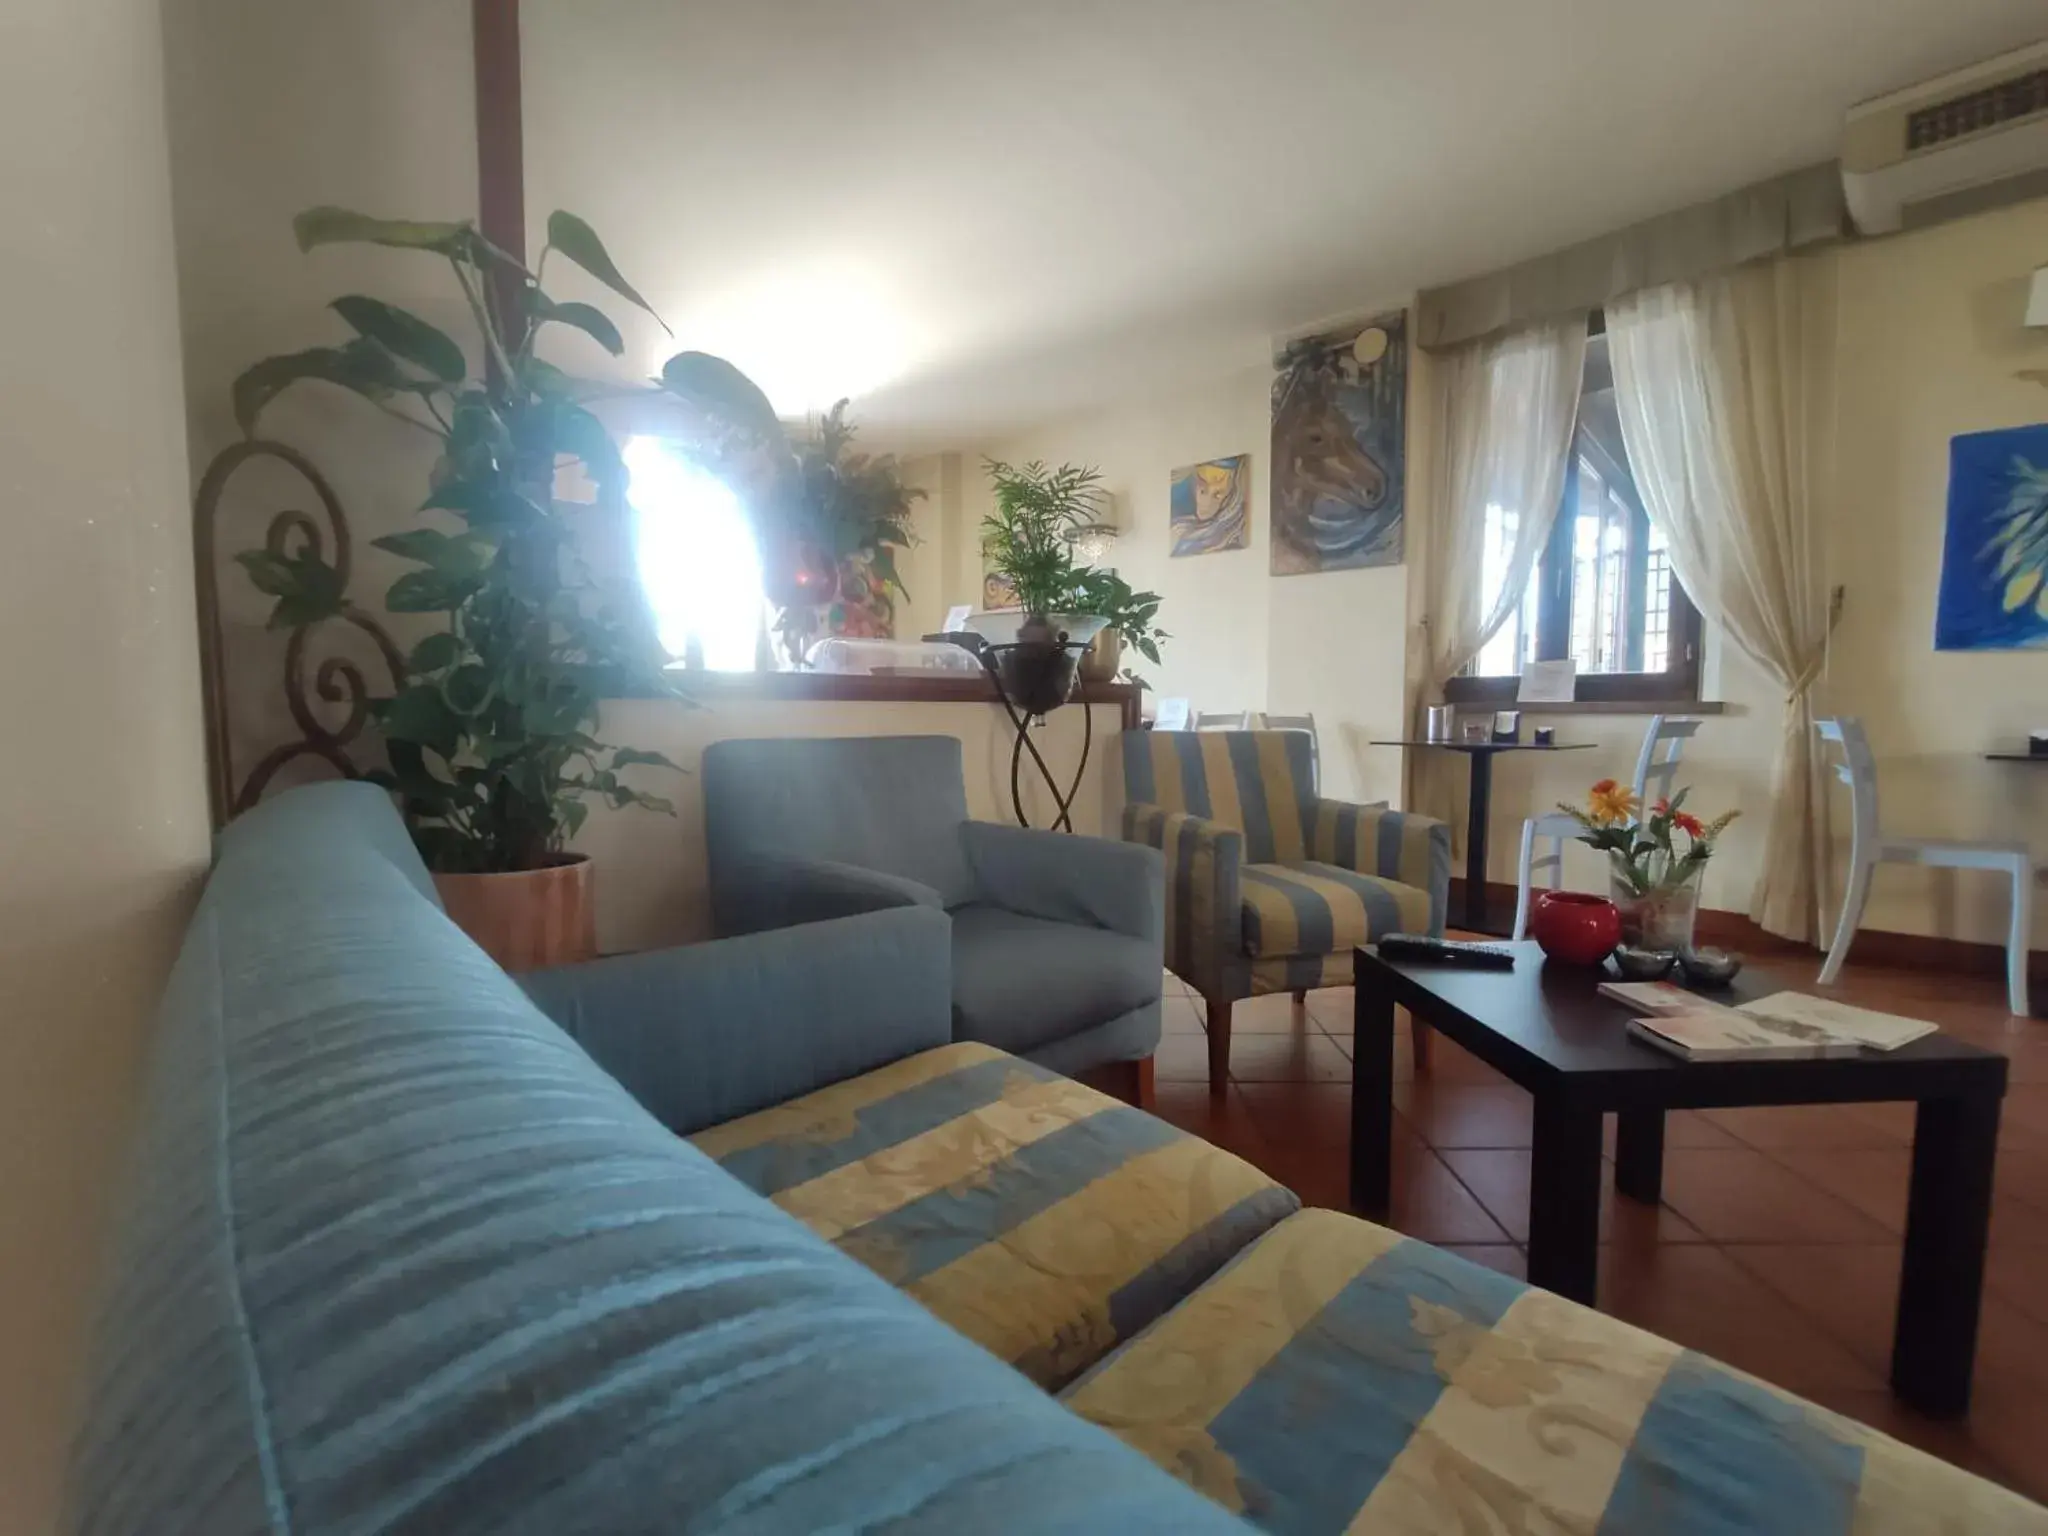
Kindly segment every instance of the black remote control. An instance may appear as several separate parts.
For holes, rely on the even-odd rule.
[[[1382,959],[1407,963],[1434,964],[1465,968],[1501,970],[1513,970],[1515,963],[1515,951],[1507,946],[1466,941],[1452,941],[1420,935],[1390,934],[1378,941],[1377,950]]]

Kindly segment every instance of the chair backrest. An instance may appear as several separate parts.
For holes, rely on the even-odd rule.
[[[1260,716],[1261,729],[1274,731],[1292,731],[1304,733],[1309,737],[1311,764],[1311,785],[1315,792],[1320,793],[1320,743],[1313,714],[1287,715],[1265,713]]]
[[[1822,738],[1840,748],[1841,760],[1832,764],[1834,774],[1850,788],[1854,839],[1866,847],[1875,836],[1878,826],[1878,789],[1875,758],[1862,722],[1858,717],[1845,717],[1816,719],[1816,730]]]
[[[1199,731],[1250,731],[1253,727],[1253,716],[1251,710],[1230,712],[1198,712],[1195,718],[1195,729]]]
[[[920,881],[939,891],[948,908],[971,899],[976,888],[959,833],[967,817],[962,747],[957,737],[727,740],[706,748],[702,764],[707,851],[714,906],[720,901],[721,876],[752,858],[775,856],[840,862]]]
[[[1700,728],[1702,721],[1696,718],[1675,718],[1658,715],[1651,718],[1645,734],[1632,785],[1639,803],[1647,805],[1670,797],[1685,745]]]
[[[1299,862],[1307,857],[1307,818],[1314,803],[1308,739],[1299,731],[1235,732],[1134,732],[1122,736],[1126,799],[1212,820],[1244,833],[1246,863]]]

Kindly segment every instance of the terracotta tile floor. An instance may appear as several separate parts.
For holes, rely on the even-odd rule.
[[[1838,992],[1857,1003],[1937,1019],[1954,1034],[2010,1055],[2014,1082],[2005,1105],[1974,1410],[1966,1424],[1936,1424],[1898,1405],[1885,1386],[1912,1128],[1911,1106],[1773,1108],[1674,1114],[1669,1120],[1664,1204],[1651,1208],[1605,1194],[1601,1307],[2042,1499],[2048,1499],[2048,1022],[2008,1019],[1996,979],[1853,967]],[[1316,1205],[1346,1206],[1352,994],[1346,989],[1313,993],[1299,1014],[1285,995],[1248,1000],[1235,1008],[1231,1084],[1221,1099],[1210,1095],[1200,1003],[1169,975],[1166,1032],[1157,1060],[1159,1114],[1252,1160]],[[1442,1038],[1432,1071],[1417,1079],[1403,1022],[1397,1055],[1394,1227],[1510,1273],[1523,1273],[1531,1116],[1527,1095]],[[1812,987],[1814,965],[1762,966],[1788,986]]]

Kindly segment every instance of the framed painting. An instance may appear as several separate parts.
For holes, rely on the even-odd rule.
[[[2048,649],[2048,424],[1958,436],[1952,440],[1945,546],[1937,612],[1935,645],[1941,651]]]
[[[1406,315],[1398,313],[1291,343],[1280,351],[1272,390],[1271,571],[1278,575],[1400,564],[1403,556],[1407,366]]]
[[[1246,548],[1249,542],[1249,455],[1239,455],[1177,468],[1172,475],[1170,501],[1171,556],[1179,557]]]

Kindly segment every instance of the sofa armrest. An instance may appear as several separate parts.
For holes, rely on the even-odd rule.
[[[726,873],[714,888],[715,921],[722,936],[809,924],[866,913],[913,906],[943,910],[944,900],[936,889],[910,878],[834,861],[761,855]]]
[[[1429,893],[1429,934],[1442,935],[1447,915],[1452,852],[1450,828],[1443,822],[1417,814],[1324,799],[1312,801],[1308,817],[1311,859],[1407,885]]]
[[[1158,942],[1163,934],[1162,858],[1155,850],[1120,841],[971,821],[962,825],[963,845],[981,897],[992,904],[1025,915],[1102,929]]]
[[[623,956],[516,977],[530,998],[669,1129],[685,1136],[951,1041],[950,920],[940,911],[914,906],[691,946]]]
[[[1123,811],[1124,840],[1160,849],[1163,860],[1165,947],[1168,966],[1179,976],[1206,991],[1220,996],[1224,960],[1243,955],[1241,876],[1244,840],[1242,832],[1214,821],[1151,804],[1131,803]]]

